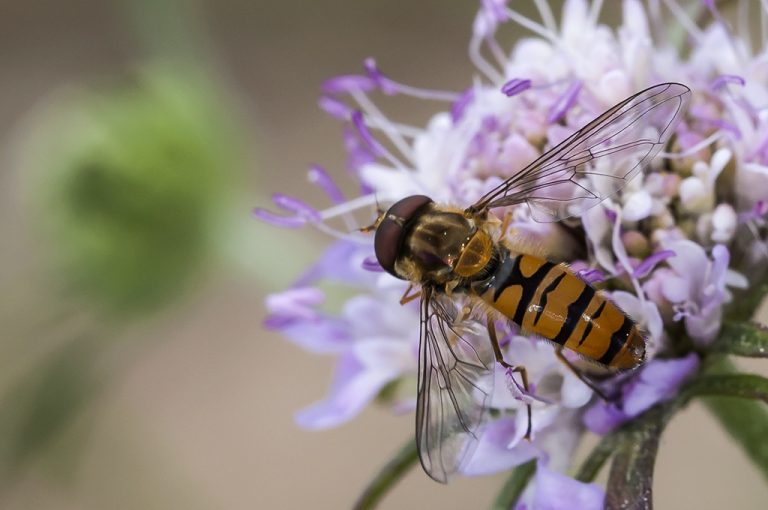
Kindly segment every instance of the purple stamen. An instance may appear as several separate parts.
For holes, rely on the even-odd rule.
[[[273,202],[279,207],[296,214],[310,221],[319,222],[322,220],[320,213],[308,204],[296,198],[280,193],[274,193],[272,197]]]
[[[451,116],[454,124],[458,123],[461,120],[468,105],[473,102],[475,94],[475,89],[470,87],[463,92],[460,96],[458,100],[456,100],[452,106],[451,111]]]
[[[365,164],[375,161],[376,157],[368,150],[364,143],[361,143],[360,136],[357,135],[357,131],[346,125],[342,134],[344,143],[348,156],[347,166],[349,170],[356,173]]]
[[[364,259],[361,265],[364,270],[372,272],[383,272],[384,270],[380,264],[375,256],[369,256]]]
[[[355,91],[368,91],[376,89],[376,83],[367,76],[355,75],[342,75],[330,79],[324,82],[321,89],[324,94],[346,94]]]
[[[390,80],[381,73],[377,66],[374,58],[369,57],[364,60],[364,67],[367,75],[379,88],[384,94],[393,95],[398,92],[397,86]]]
[[[318,102],[318,106],[333,117],[342,120],[347,120],[351,117],[353,110],[344,103],[329,96],[321,96]]]
[[[551,124],[560,121],[574,105],[580,92],[583,84],[577,80],[572,83],[569,87],[558,99],[551,107],[546,121]]]
[[[605,276],[604,272],[596,268],[586,269],[577,272],[577,276],[584,281],[589,284],[593,284],[601,282],[605,280]]]
[[[508,17],[505,7],[506,7],[507,0],[481,0],[482,8],[485,12],[491,16],[496,23],[502,23],[506,21]]]
[[[308,171],[308,178],[311,183],[315,184],[325,192],[334,203],[341,203],[345,201],[343,193],[330,176],[325,169],[318,165],[311,165]]]
[[[718,91],[724,87],[729,84],[736,84],[742,86],[744,86],[746,82],[744,78],[740,76],[724,74],[719,76],[710,84],[710,88],[715,91]]]
[[[672,250],[664,250],[657,252],[648,257],[635,268],[632,274],[632,276],[639,279],[648,275],[655,267],[657,265],[663,261],[676,255],[676,253]]]
[[[510,97],[521,93],[531,87],[531,80],[527,79],[513,78],[504,84],[501,88],[501,92]]]
[[[360,111],[354,111],[352,115],[352,122],[361,138],[376,155],[383,155],[387,153],[386,149],[373,137],[365,123],[363,113]]]
[[[257,219],[281,228],[298,228],[306,224],[306,219],[299,216],[284,216],[275,214],[265,209],[259,208],[254,208],[252,211],[253,216]]]

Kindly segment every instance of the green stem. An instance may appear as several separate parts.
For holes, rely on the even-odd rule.
[[[536,458],[515,468],[510,476],[503,486],[491,508],[494,510],[508,510],[515,504],[531,478],[534,474],[536,469]]]
[[[605,508],[609,510],[652,510],[652,500],[653,470],[661,434],[666,424],[676,411],[685,403],[679,399],[651,409],[632,422],[620,429],[623,437],[614,456],[608,480]]]
[[[768,358],[768,329],[757,324],[746,321],[744,322],[737,322],[729,321],[724,324],[721,330],[720,335],[708,348],[709,351],[747,357]]]
[[[758,375],[752,374],[717,374],[703,376],[698,378],[688,385],[685,391],[691,396],[720,396],[745,398],[762,400],[768,404],[768,379]]]
[[[605,463],[615,452],[622,434],[618,431],[608,435],[601,439],[600,443],[593,449],[581,465],[574,478],[579,481],[587,483],[593,482],[601,469]]]
[[[368,485],[352,507],[356,510],[374,509],[383,497],[407,472],[416,462],[418,458],[417,446],[415,440],[411,437],[401,449],[380,471],[376,476]]]

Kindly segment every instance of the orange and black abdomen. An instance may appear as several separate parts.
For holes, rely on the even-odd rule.
[[[632,368],[642,363],[645,357],[645,340],[634,321],[607,299],[573,273],[567,266],[553,263],[537,257],[523,254],[517,255],[505,254],[492,275],[481,288],[476,289],[484,301],[529,332],[534,333],[609,367],[623,369]]]

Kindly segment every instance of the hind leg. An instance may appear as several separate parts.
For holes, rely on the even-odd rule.
[[[494,352],[495,358],[498,363],[509,371],[511,378],[513,373],[519,373],[522,380],[524,390],[527,394],[529,391],[529,385],[527,371],[524,366],[515,366],[511,365],[504,360],[498,340],[493,320],[489,317],[487,323],[487,328]],[[527,416],[527,426],[525,440],[531,441],[532,425],[532,410],[530,402],[526,402]]]
[[[555,353],[559,361],[560,361],[575,375],[602,399],[607,402],[612,402],[616,399],[611,399],[586,376],[579,368],[575,366],[564,356],[562,346],[555,348]]]

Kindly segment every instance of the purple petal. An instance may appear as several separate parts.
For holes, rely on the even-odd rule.
[[[532,507],[538,510],[603,510],[605,495],[603,489],[597,484],[580,482],[563,474],[551,470],[539,459],[535,477],[534,503]]]
[[[643,278],[649,274],[654,269],[656,265],[667,259],[676,255],[676,253],[672,250],[663,250],[655,253],[648,257],[635,268],[633,272],[633,277],[638,278]]]
[[[561,120],[574,105],[581,90],[582,86],[581,81],[576,80],[568,88],[557,100],[551,107],[546,121],[550,124],[556,123]]]
[[[635,417],[656,404],[671,398],[677,393],[681,385],[697,371],[699,364],[699,358],[694,352],[685,357],[674,359],[657,359],[650,362],[643,368],[638,378],[630,388],[624,400],[623,411],[631,417]]]
[[[362,261],[370,252],[370,247],[344,241],[340,241],[330,246],[322,255],[316,263],[312,266],[293,284],[297,287],[310,285],[320,280],[326,279],[331,281],[355,285],[369,285],[375,276],[362,269]]]
[[[368,91],[376,89],[376,85],[368,76],[354,75],[342,75],[330,79],[324,82],[322,86],[322,92],[325,94],[345,94],[354,91]]]
[[[378,259],[374,256],[369,256],[364,259],[362,263],[362,268],[367,271],[376,272],[383,272],[384,270],[380,264],[379,265]]]
[[[716,91],[720,90],[728,84],[735,84],[743,86],[746,84],[745,80],[742,76],[724,74],[719,76],[710,84],[710,88]]]
[[[342,203],[345,199],[341,189],[336,184],[324,168],[316,164],[310,166],[308,173],[308,178],[311,183],[315,184],[323,190],[334,203]]]
[[[366,367],[350,352],[341,356],[334,378],[330,395],[326,399],[300,411],[295,418],[297,423],[304,428],[317,429],[333,427],[345,422],[357,415],[379,392],[396,375],[388,371],[371,370]]]
[[[469,476],[477,476],[486,475],[510,469],[537,457],[538,451],[530,442],[524,441],[518,442],[516,446],[508,449],[508,444],[516,436],[517,422],[514,417],[506,416],[489,423],[485,427],[475,450],[467,464],[461,468],[462,473]]]
[[[509,97],[519,94],[531,87],[531,79],[525,79],[513,78],[503,85],[501,89],[502,93],[503,93]]]
[[[284,228],[297,228],[305,225],[307,221],[305,218],[297,216],[286,216],[278,215],[262,208],[254,208],[252,211],[252,215],[257,219],[273,225]]]
[[[669,359],[655,359],[640,369],[639,373],[622,388],[624,394],[621,409],[613,404],[600,401],[588,409],[583,416],[583,422],[591,431],[602,435],[606,434],[660,402],[670,399],[676,394],[683,383],[695,373],[699,365],[699,358],[694,352],[683,358]]]
[[[266,308],[270,314],[274,314],[286,316],[290,316],[297,319],[313,319],[319,315],[315,307],[323,303],[325,296],[321,290],[313,287],[295,287],[279,293],[268,295],[265,301]]]
[[[473,102],[475,94],[474,88],[467,88],[454,103],[451,109],[451,116],[454,124],[460,121],[463,117],[466,108],[469,104]]]
[[[347,350],[352,340],[350,333],[350,324],[345,320],[325,315],[321,315],[312,320],[297,320],[284,316],[273,315],[266,318],[264,324],[265,328],[278,331],[290,341],[309,352],[317,354],[338,354]]]
[[[273,202],[278,206],[288,211],[293,212],[302,217],[314,222],[320,222],[322,219],[318,211],[308,204],[296,198],[280,193],[274,193],[272,197]]]
[[[342,120],[347,120],[351,117],[353,110],[344,103],[343,102],[329,96],[323,95],[318,101],[318,106],[324,111],[333,117]]]
[[[592,432],[599,435],[604,435],[609,433],[630,419],[621,409],[619,409],[616,405],[602,401],[599,401],[587,409],[583,416],[583,423]]]

